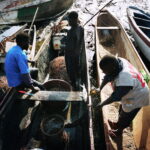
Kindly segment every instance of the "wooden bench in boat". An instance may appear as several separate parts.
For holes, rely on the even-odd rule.
[[[148,30],[150,30],[150,27],[140,26],[137,27]]]
[[[28,93],[24,94],[21,98],[18,99],[30,100],[41,101],[79,101],[77,102],[85,100],[86,93],[73,91],[69,92],[63,91],[38,91],[38,92],[34,94]]]
[[[143,21],[150,22],[150,20],[137,17],[132,17],[135,19],[142,20]]]
[[[102,27],[97,27],[97,29],[102,30],[116,30],[121,29],[117,26],[109,26],[111,27],[104,26],[100,26]]]

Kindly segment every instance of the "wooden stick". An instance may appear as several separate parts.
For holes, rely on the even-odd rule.
[[[29,58],[32,62],[33,60],[35,55],[36,43],[36,26],[34,24],[34,36],[32,46],[31,52]]]
[[[107,3],[96,13],[88,20],[86,22],[83,26],[83,27],[90,21],[100,12],[101,12],[103,8],[104,8],[112,2],[114,0],[111,0]]]
[[[35,20],[36,17],[39,9],[39,7],[37,7],[37,8],[34,15],[31,25],[29,29],[28,35],[30,35],[31,29]]]

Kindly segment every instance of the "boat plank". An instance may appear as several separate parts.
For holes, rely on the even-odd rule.
[[[70,92],[58,91],[38,91],[38,92],[34,94],[26,93],[19,99],[23,99],[29,100],[42,101],[83,101],[84,97],[84,93],[80,92],[76,92],[74,91]]]
[[[106,35],[104,35],[102,31],[101,31],[96,28],[96,57],[97,67],[98,81],[98,85],[100,86],[103,79],[104,73],[100,70],[99,66],[99,62],[104,55],[106,55],[111,54],[116,56],[125,58],[126,59],[132,64],[140,71],[144,70],[149,76],[149,73],[143,62],[140,57],[128,36],[123,27],[115,17],[108,11],[108,15],[102,15],[98,16],[97,23],[98,27],[106,25],[106,27],[109,26],[119,26],[121,30],[118,30],[108,31],[110,37],[106,37]],[[107,149],[113,149],[118,150],[123,149],[127,149],[126,145],[128,140],[131,144],[133,149],[149,146],[146,144],[149,135],[147,135],[149,127],[149,116],[143,115],[149,113],[149,107],[143,107],[133,121],[133,126],[134,138],[130,130],[126,129],[124,130],[123,135],[119,140],[113,141],[111,137],[109,136],[108,132],[110,129],[109,122],[108,124],[108,119],[112,121],[116,122],[118,117],[118,104],[116,103],[112,103],[114,104],[107,105],[102,108],[103,118],[105,137],[105,138],[107,145],[106,144]],[[100,97],[101,101],[103,101],[107,99],[112,92],[112,88],[110,84],[108,84],[102,89]],[[150,82],[147,84],[150,85]]]
[[[108,30],[118,30],[120,28],[117,26],[112,26],[108,27],[104,26],[105,27],[97,27],[97,29],[103,30],[107,29]]]
[[[150,30],[150,27],[140,26],[139,27],[139,28],[146,29],[146,30]]]
[[[137,17],[134,16],[133,18],[144,21],[149,22],[150,22],[150,20]]]

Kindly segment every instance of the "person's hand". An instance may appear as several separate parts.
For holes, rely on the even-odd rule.
[[[32,66],[34,66],[36,62],[32,60],[32,62],[30,59],[29,64],[30,62]]]
[[[32,92],[35,93],[39,91],[41,90],[37,87],[34,87],[33,85]]]
[[[100,91],[96,89],[91,89],[90,94],[90,95],[94,95],[92,96],[96,95],[100,93]]]

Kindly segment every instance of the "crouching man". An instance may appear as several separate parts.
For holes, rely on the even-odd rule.
[[[100,87],[100,91],[109,81],[112,85],[114,90],[110,97],[104,101],[97,104],[96,109],[102,108],[104,106],[116,101],[120,101],[121,105],[119,111],[119,117],[117,122],[111,122],[109,119],[108,121],[110,125],[111,129],[109,132],[110,136],[115,137],[121,135],[124,129],[129,126],[132,121],[136,115],[143,106],[149,105],[149,89],[141,74],[138,72],[136,68],[125,59],[123,58],[117,58],[113,56],[107,55],[106,54],[101,60],[99,64],[100,67],[105,74],[104,79]]]

